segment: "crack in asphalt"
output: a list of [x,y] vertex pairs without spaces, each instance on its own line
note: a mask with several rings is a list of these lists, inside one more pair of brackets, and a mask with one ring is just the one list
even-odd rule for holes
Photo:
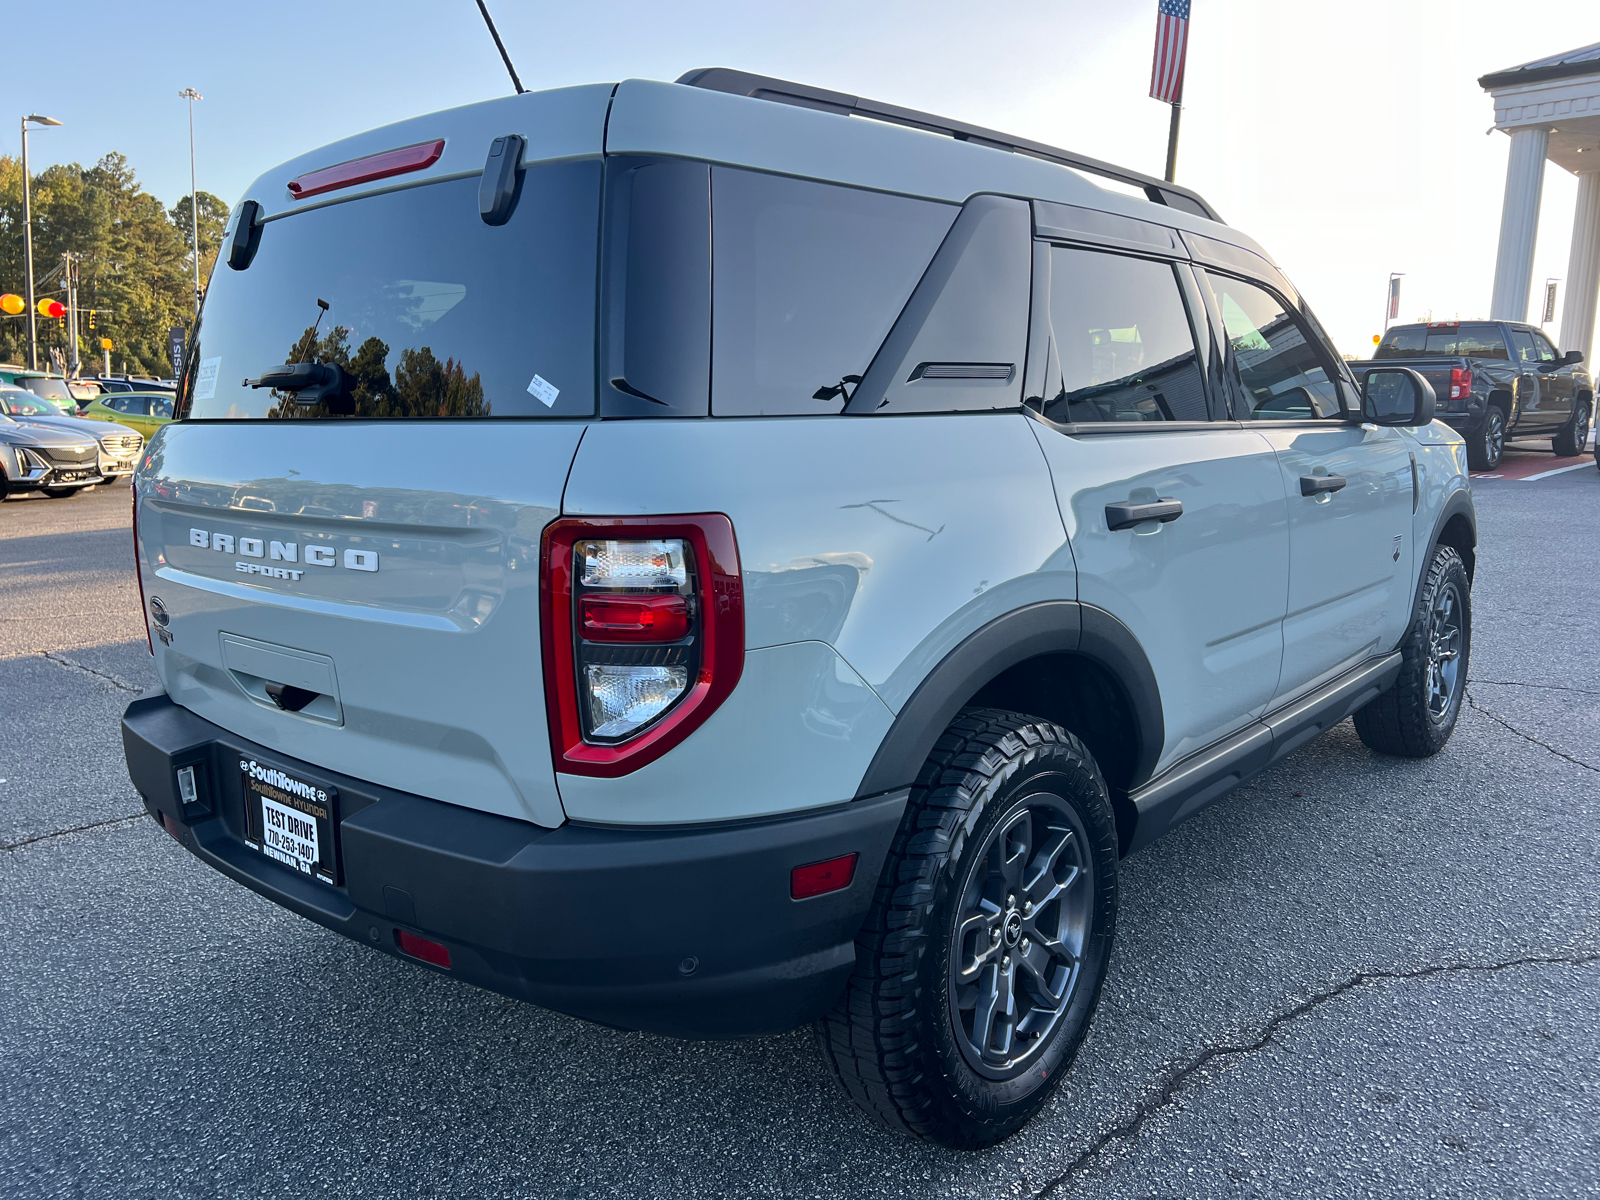
[[145,813],[141,812],[132,815],[119,817],[54,831],[7,843],[0,843],[0,852],[10,852],[39,843],[71,834],[129,824],[145,818]]
[[1600,767],[1566,753],[1520,729],[1503,717],[1478,703],[1468,688],[1465,692],[1465,699],[1472,709],[1490,718],[1512,733],[1566,761],[1592,771],[1600,772]]
[[1054,1195],[1065,1195],[1064,1189],[1092,1166],[1097,1158],[1113,1143],[1136,1139],[1150,1118],[1173,1105],[1190,1080],[1210,1064],[1220,1059],[1247,1056],[1266,1048],[1284,1026],[1306,1016],[1327,1003],[1357,989],[1385,982],[1410,982],[1444,974],[1469,973],[1493,973],[1525,966],[1545,965],[1586,966],[1600,963],[1600,951],[1567,955],[1527,956],[1490,963],[1464,963],[1438,964],[1409,971],[1363,971],[1319,992],[1270,1019],[1252,1041],[1208,1047],[1183,1065],[1168,1071],[1152,1094],[1137,1104],[1130,1116],[1094,1140],[1064,1170],[1035,1193],[1033,1200],[1043,1200]]
[[1487,686],[1508,686],[1532,688],[1543,690],[1553,690],[1586,695],[1600,696],[1600,690],[1571,687],[1559,685],[1540,684],[1521,681],[1512,681],[1477,679],[1472,679],[1469,683]]
[[91,668],[51,651],[41,651],[42,656],[48,660],[61,666],[82,672],[98,678],[121,690],[141,694],[145,689],[114,675]]

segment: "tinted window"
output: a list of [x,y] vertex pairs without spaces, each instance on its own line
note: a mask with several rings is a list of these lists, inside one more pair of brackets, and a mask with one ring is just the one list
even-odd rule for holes
[[1480,358],[1505,360],[1508,356],[1498,325],[1490,323],[1437,326],[1411,325],[1392,328],[1384,336],[1372,358],[1381,359],[1436,356],[1441,357],[1470,356]]
[[720,416],[838,413],[852,384],[846,377],[863,375],[959,212],[955,206],[723,168],[712,169],[713,302],[712,411]]
[[1525,330],[1512,328],[1509,333],[1516,360],[1522,363],[1532,364],[1539,362],[1539,353],[1530,334]]
[[[200,418],[587,416],[594,412],[594,337],[600,165],[589,161],[532,167],[525,171],[515,212],[504,226],[490,227],[479,218],[477,177],[418,186],[295,213],[265,224],[256,258],[244,272],[220,266],[213,275],[194,349],[189,356],[189,415]],[[348,381],[345,395],[301,408],[289,393],[240,386],[242,380],[309,355],[341,367]],[[331,306],[319,315],[319,298]]]
[[62,410],[51,402],[21,389],[6,388],[0,391],[0,412],[8,412],[13,415],[50,416],[62,416]]
[[171,399],[156,398],[147,401],[147,414],[161,418],[172,419],[174,403]]
[[1171,264],[1058,246],[1050,249],[1050,339],[1044,397],[1031,400],[1048,419],[1059,422],[1209,420],[1204,383],[1189,320]]
[[1228,277],[1207,274],[1218,303],[1246,408],[1235,415],[1242,419],[1311,419],[1335,416],[1340,412],[1337,395],[1322,357],[1283,301],[1263,288]]
[[1542,362],[1547,364],[1554,363],[1559,356],[1554,346],[1545,335],[1535,329],[1532,335],[1536,349]]

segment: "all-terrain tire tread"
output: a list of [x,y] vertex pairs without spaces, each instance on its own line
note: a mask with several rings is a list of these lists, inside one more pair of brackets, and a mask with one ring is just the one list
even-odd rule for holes
[[[1403,663],[1394,685],[1355,713],[1352,721],[1362,742],[1378,753],[1410,758],[1427,758],[1442,749],[1453,730],[1454,720],[1442,728],[1428,713],[1427,659],[1431,600],[1448,575],[1459,573],[1459,590],[1465,611],[1467,636],[1462,647],[1464,659],[1470,647],[1470,586],[1463,561],[1457,549],[1441,544],[1435,548],[1418,595],[1412,621],[1400,645]],[[1459,687],[1464,688],[1467,662],[1463,660]]]
[[[815,1027],[820,1050],[832,1073],[858,1105],[881,1127],[953,1146],[962,1136],[946,1127],[922,1082],[930,1052],[919,1029],[920,968],[923,954],[938,931],[929,928],[938,872],[959,860],[965,840],[984,809],[977,801],[992,794],[1008,775],[1047,752],[1064,768],[1075,767],[1104,793],[1097,765],[1079,740],[1063,728],[1029,716],[997,709],[963,709],[940,737],[915,781],[903,820],[890,849],[867,919],[857,937],[857,968],[839,1001]],[[1009,1128],[967,1144],[983,1146],[1011,1132]]]

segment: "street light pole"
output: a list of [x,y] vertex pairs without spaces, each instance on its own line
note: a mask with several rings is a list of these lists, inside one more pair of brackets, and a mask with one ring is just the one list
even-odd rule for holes
[[61,126],[61,121],[31,113],[21,119],[22,166],[25,220],[25,294],[28,323],[28,365],[30,370],[37,370],[37,334],[31,236],[31,194],[27,142],[29,122],[42,126]]
[[179,93],[179,97],[188,100],[190,157],[191,161],[191,218],[192,222],[191,235],[194,270],[194,298],[195,316],[197,321],[201,302],[200,265],[198,239],[198,213],[196,183],[193,114],[193,103],[197,100],[202,100],[203,96],[190,86]]

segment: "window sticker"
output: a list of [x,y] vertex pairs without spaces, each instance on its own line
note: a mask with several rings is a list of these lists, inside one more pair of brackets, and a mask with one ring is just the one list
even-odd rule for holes
[[560,390],[537,374],[536,373],[526,390],[547,407],[553,407]]
[[221,361],[221,357],[201,359],[196,379],[194,399],[207,400],[214,398]]

